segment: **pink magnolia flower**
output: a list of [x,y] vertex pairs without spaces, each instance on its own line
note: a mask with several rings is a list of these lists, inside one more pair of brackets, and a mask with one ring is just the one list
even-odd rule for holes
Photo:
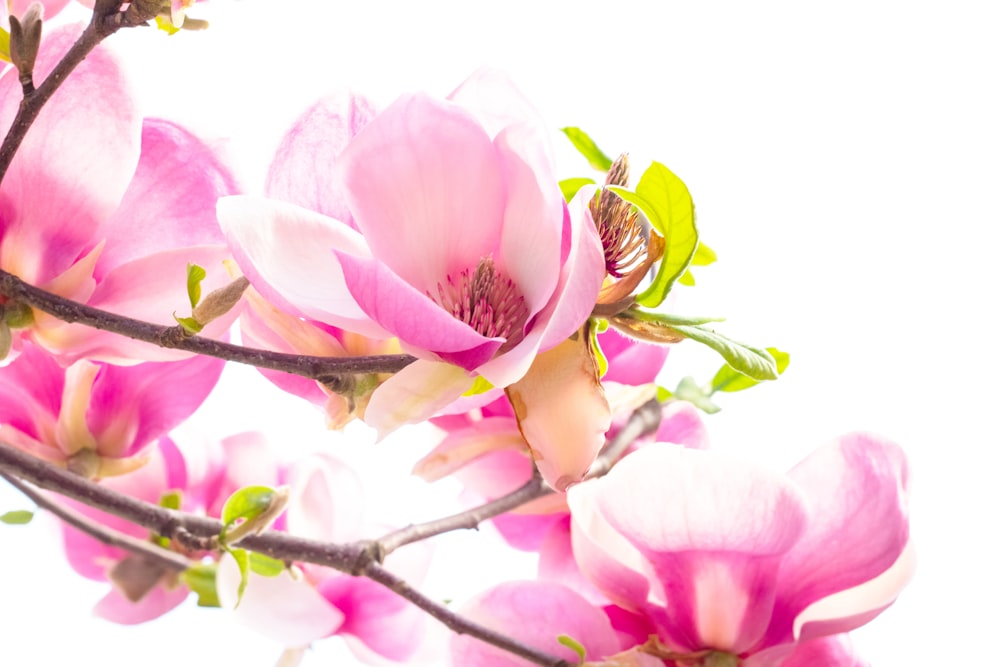
[[[306,318],[373,337],[397,337],[403,349],[420,359],[382,384],[372,395],[365,419],[384,434],[399,425],[429,417],[470,389],[476,374],[503,388],[523,377],[539,352],[555,347],[579,329],[589,315],[604,277],[603,253],[595,230],[568,216],[554,174],[549,147],[536,116],[505,78],[480,72],[443,101],[421,94],[404,96],[359,129],[348,120],[333,125],[350,139],[334,161],[289,167],[300,173],[314,165],[315,180],[340,209],[311,210],[271,199],[229,197],[219,200],[218,216],[244,273],[273,304],[290,306]],[[315,128],[299,127],[300,132],[321,132]]]
[[573,487],[568,494],[573,518],[573,550],[582,572],[624,611],[645,626],[640,638],[655,634],[654,654],[676,655],[683,664],[697,664],[707,651],[729,655],[744,667],[782,666],[799,643],[849,631],[874,618],[895,599],[912,570],[907,511],[907,464],[901,449],[888,441],[866,434],[852,434],[821,447],[784,476],[746,462],[709,452],[649,445],[622,460],[606,477]]
[[[163,324],[175,324],[171,314],[186,315],[186,264],[199,264],[209,273],[202,287],[204,293],[229,281],[222,261],[229,255],[214,217],[216,197],[236,191],[232,177],[209,147],[176,124],[140,117],[118,61],[99,47],[81,64],[53,96],[25,137],[0,187],[0,267],[41,288],[99,308]],[[79,325],[68,325],[36,310],[16,333],[14,352],[26,338],[70,361],[84,356],[122,363],[135,363],[135,359],[157,360],[178,359],[186,355]],[[36,77],[44,77],[76,37],[72,29],[59,29],[44,37],[36,68]],[[16,72],[9,68],[0,79],[0,126],[11,124],[22,96]],[[220,336],[228,327],[235,314],[206,326],[205,335]]]
[[[149,563],[118,547],[110,546],[66,524],[61,525],[66,556],[72,568],[82,576],[97,581],[111,581],[112,589],[95,605],[94,614],[112,622],[129,625],[145,622],[159,617],[182,603],[190,592],[174,571],[169,571],[156,564]],[[204,461],[191,462],[191,452],[184,455],[170,438],[162,438],[150,450],[147,464],[129,474],[102,480],[102,484],[127,495],[158,505],[168,492],[180,495],[180,509],[191,512],[202,510],[204,501],[199,492],[200,475],[204,468]],[[73,508],[116,532],[143,540],[149,539],[148,531],[116,516],[102,512],[81,503],[66,500]]]
[[0,369],[0,434],[4,441],[45,460],[63,465],[86,476],[95,478],[123,474],[143,465],[146,461],[147,448],[190,415],[204,400],[219,378],[224,362],[210,357],[197,357],[175,362],[149,362],[126,367],[81,360],[64,369],[51,356],[27,342],[22,353],[14,362]]
[[[421,643],[425,615],[401,597],[362,577],[354,577],[326,568],[305,564],[272,578],[253,574],[235,614],[237,620],[295,650],[334,634],[345,638],[354,652],[367,660],[375,656],[398,661],[408,659]],[[227,465],[210,485],[221,502],[235,489],[251,484],[288,485],[291,494],[286,510],[273,527],[298,536],[340,543],[366,538],[361,484],[354,471],[331,455],[315,454],[287,465],[276,465],[263,440],[255,434],[245,434],[225,441]],[[418,549],[397,551],[385,563],[412,583],[423,578],[429,562],[428,551],[418,545]],[[229,557],[219,563],[217,590],[223,607],[234,608],[239,580],[238,568]],[[208,507],[211,514],[222,508]]]

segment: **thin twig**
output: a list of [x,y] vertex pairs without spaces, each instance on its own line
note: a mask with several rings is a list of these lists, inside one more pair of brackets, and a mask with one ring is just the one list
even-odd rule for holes
[[152,543],[113,530],[74,510],[59,503],[27,483],[7,473],[0,472],[0,476],[40,507],[48,511],[69,525],[110,546],[121,548],[142,557],[148,561],[156,563],[167,569],[179,572],[185,571],[195,563],[179,553],[159,547]]
[[382,556],[387,555],[401,546],[454,530],[465,529],[475,529],[484,521],[516,508],[538,498],[554,493],[550,487],[544,482],[536,470],[531,479],[516,490],[477,507],[446,517],[418,524],[413,524],[389,533],[375,541],[381,548]]
[[606,475],[614,465],[624,454],[627,448],[639,438],[656,432],[660,425],[662,419],[663,405],[654,398],[643,404],[632,413],[626,423],[611,440],[607,442],[590,468],[585,479],[592,479]]
[[328,381],[340,375],[397,372],[414,361],[414,357],[405,354],[350,357],[330,357],[289,354],[251,348],[186,334],[181,327],[158,325],[118,315],[69,300],[28,284],[13,274],[0,270],[0,293],[12,300],[24,303],[68,323],[77,323],[167,348],[183,350],[267,369],[281,371],[321,381]]

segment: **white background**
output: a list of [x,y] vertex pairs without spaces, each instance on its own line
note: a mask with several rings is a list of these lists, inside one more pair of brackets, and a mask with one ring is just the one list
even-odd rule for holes
[[[979,663],[994,647],[1000,589],[996,566],[997,450],[996,256],[1000,164],[997,15],[993,3],[737,3],[453,2],[447,3],[220,0],[191,13],[213,19],[209,32],[171,37],[144,30],[111,38],[132,63],[150,113],[178,118],[225,144],[248,191],[257,192],[281,131],[318,95],[349,85],[385,104],[402,91],[422,89],[444,95],[479,65],[490,64],[507,69],[554,127],[578,124],[608,151],[661,160],[685,180],[697,201],[701,237],[719,253],[719,264],[696,272],[700,284],[677,299],[680,313],[728,316],[722,329],[737,338],[790,351],[793,365],[778,383],[721,399],[724,411],[708,420],[715,447],[787,467],[839,432],[875,430],[903,444],[912,461],[912,527],[920,561],[916,577],[894,606],[856,636],[856,643],[876,666]],[[79,580],[63,563],[43,521],[27,527],[0,527],[0,663],[133,665],[274,664],[281,647],[232,626],[221,613],[187,608],[145,626],[124,629],[87,616],[104,587]],[[403,434],[376,447],[362,429],[350,445],[323,431],[319,415],[285,396],[268,394],[218,396],[190,430],[211,438],[247,428],[268,428],[277,446],[334,445],[356,458],[382,491],[375,515],[399,524],[436,515],[453,493],[401,477],[422,446],[420,435]],[[477,555],[443,558],[427,589],[437,596],[461,599],[500,574],[486,531],[451,539]],[[686,373],[705,380],[718,365],[713,355],[686,344],[673,351],[664,380],[670,386]],[[331,638],[307,658],[306,665],[351,664]],[[587,174],[586,165],[556,136],[563,176]],[[0,489],[0,512],[30,505],[7,487]],[[229,376],[222,388],[243,389],[257,378],[251,370]]]

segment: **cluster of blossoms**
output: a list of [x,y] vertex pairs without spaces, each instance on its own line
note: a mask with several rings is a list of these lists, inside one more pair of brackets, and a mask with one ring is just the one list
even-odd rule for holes
[[[413,471],[429,481],[453,475],[463,483],[470,506],[507,496],[539,474],[552,491],[493,519],[508,545],[539,554],[538,580],[502,584],[466,602],[462,614],[541,650],[596,666],[779,666],[863,664],[844,634],[875,617],[895,599],[911,571],[905,458],[897,446],[873,435],[853,434],[822,447],[785,475],[710,451],[705,428],[693,404],[670,397],[657,404],[659,428],[623,449],[608,448],[634,411],[656,399],[668,342],[716,335],[640,308],[657,306],[693,258],[698,243],[690,211],[686,227],[664,215],[655,188],[672,189],[678,181],[660,164],[631,192],[627,158],[609,162],[606,181],[570,190],[558,180],[547,128],[513,84],[496,71],[480,70],[443,99],[422,93],[405,95],[383,109],[356,93],[324,97],[304,113],[282,139],[261,195],[243,194],[221,156],[182,126],[141,116],[116,58],[98,47],[62,84],[21,144],[0,186],[0,269],[51,294],[117,314],[225,341],[237,321],[243,345],[298,355],[344,357],[406,353],[415,359],[399,371],[320,379],[262,370],[277,387],[321,406],[330,428],[360,418],[381,435],[430,419],[443,435]],[[325,453],[290,462],[276,461],[258,434],[242,434],[208,445],[177,444],[170,433],[210,395],[225,362],[153,345],[73,323],[0,294],[0,442],[145,502],[212,517],[225,517],[227,499],[246,486],[289,487],[287,503],[271,525],[275,530],[337,544],[375,537],[381,528],[362,523],[362,482],[345,463]],[[117,532],[198,562],[223,606],[294,651],[335,633],[349,638],[364,659],[408,661],[421,645],[423,613],[377,583],[306,563],[284,563],[268,576],[245,573],[229,549],[195,551],[74,501],[76,511]],[[95,611],[121,624],[148,621],[181,604],[193,589],[209,604],[192,571],[171,569],[69,527],[63,531],[68,559],[81,575],[114,585]],[[448,649],[452,665],[518,665],[524,660],[473,637],[455,635]],[[425,546],[410,544],[387,562],[410,583],[421,581],[430,561]],[[43,40],[33,74],[41,80],[71,44],[71,31],[55,31]],[[0,78],[0,125],[11,126],[22,96],[17,71]],[[174,26],[181,26],[188,2],[161,3]],[[192,318],[176,317],[191,302]]]

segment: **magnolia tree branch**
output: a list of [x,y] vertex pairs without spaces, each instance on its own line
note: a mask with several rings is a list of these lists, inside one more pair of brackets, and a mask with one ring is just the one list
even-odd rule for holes
[[177,552],[159,547],[154,544],[111,529],[77,511],[63,505],[31,485],[7,473],[0,472],[0,476],[32,501],[39,507],[48,511],[69,525],[110,546],[121,548],[175,572],[181,572],[196,564]]
[[[424,595],[385,569],[379,561],[381,555],[372,542],[340,545],[297,537],[275,531],[266,531],[259,535],[249,535],[238,541],[241,546],[286,562],[307,562],[329,567],[354,576],[364,576],[384,586],[412,603],[457,633],[467,634],[524,658],[536,664],[551,667],[569,667],[564,660],[524,644],[466,619]],[[176,511],[139,500],[105,487],[43,461],[0,442],[0,473],[5,479],[18,478],[77,500],[120,517],[192,549],[218,549],[217,537],[223,527],[222,521]],[[30,498],[50,510],[53,503],[42,504],[37,493]],[[97,539],[114,539],[103,530]],[[27,485],[14,483],[20,490],[31,489]],[[120,541],[117,545],[131,550],[129,544]]]
[[350,357],[331,357],[296,355],[251,348],[187,334],[182,327],[157,325],[97,309],[50,293],[29,284],[10,273],[0,270],[0,294],[30,306],[68,323],[76,323],[146,342],[165,348],[178,349],[272,370],[281,371],[320,381],[329,381],[343,375],[356,374],[397,372],[415,360],[412,356],[403,354]]

